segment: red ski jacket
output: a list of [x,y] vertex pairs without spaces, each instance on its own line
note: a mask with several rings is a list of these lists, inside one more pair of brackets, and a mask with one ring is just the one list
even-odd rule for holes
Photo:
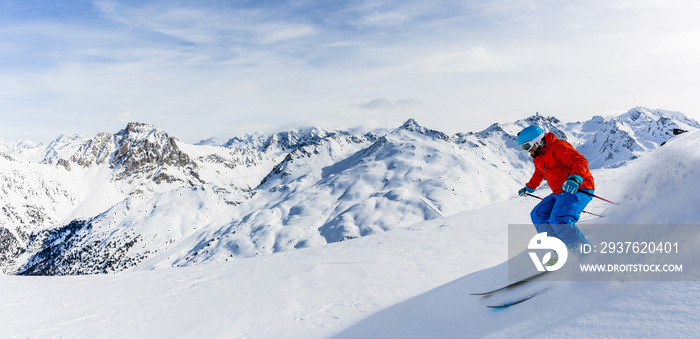
[[577,151],[567,142],[559,139],[552,133],[546,133],[544,137],[545,144],[544,148],[538,156],[533,159],[535,167],[535,171],[531,179],[526,185],[535,190],[541,183],[543,179],[546,179],[554,194],[558,194],[562,192],[562,185],[568,178],[568,176],[573,174],[581,176],[583,180],[579,188],[584,189],[594,190],[594,180],[588,168],[588,162],[586,158]]

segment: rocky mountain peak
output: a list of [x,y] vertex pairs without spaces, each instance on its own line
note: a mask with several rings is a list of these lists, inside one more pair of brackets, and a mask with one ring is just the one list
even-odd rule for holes
[[[157,183],[166,182],[185,181],[192,185],[196,185],[202,183],[196,171],[198,166],[187,154],[180,150],[175,139],[164,132],[147,124],[135,122],[128,124],[126,128],[115,135],[116,149],[109,164],[115,171],[115,179],[120,180],[126,177],[143,177],[150,178]],[[167,173],[172,171],[184,173],[184,178],[173,173]]]
[[89,167],[93,165],[99,165],[108,161],[114,148],[114,136],[109,133],[99,133],[97,136],[83,143],[78,150],[71,156],[70,161],[84,167]]
[[409,118],[401,127],[398,128],[405,130],[414,131],[419,131],[424,128],[416,122],[413,118]]
[[197,164],[190,157],[178,147],[177,140],[166,133],[148,124],[136,122],[130,122],[126,127],[115,134],[107,133],[100,133],[94,137],[83,142],[75,152],[69,157],[70,161],[84,167],[98,166],[106,164],[114,171],[113,180],[117,181],[125,179],[131,182],[139,178],[155,181],[156,183],[182,181],[192,186],[202,184],[197,171]]
[[168,134],[153,126],[149,124],[136,122],[129,122],[125,128],[117,132],[115,136],[119,138],[120,143],[126,142],[126,140],[140,141],[150,139],[153,141],[158,140],[164,140],[169,138]]
[[443,133],[435,130],[429,129],[423,126],[418,123],[412,118],[410,118],[396,130],[396,132],[407,131],[416,133],[447,141],[449,141],[450,137]]

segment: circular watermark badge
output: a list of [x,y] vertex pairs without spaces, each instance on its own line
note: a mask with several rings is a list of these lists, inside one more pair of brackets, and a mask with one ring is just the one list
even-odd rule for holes
[[[555,271],[564,266],[568,258],[568,251],[566,246],[560,239],[553,237],[549,237],[546,232],[541,232],[532,237],[528,245],[528,250],[548,250],[541,260],[535,251],[527,252],[539,272],[550,271]],[[551,255],[554,251],[555,256]]]

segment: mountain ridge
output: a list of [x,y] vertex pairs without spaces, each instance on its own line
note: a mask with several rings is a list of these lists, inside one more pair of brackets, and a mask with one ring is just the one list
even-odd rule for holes
[[[532,171],[530,158],[517,147],[514,134],[526,125],[537,124],[574,144],[589,158],[592,168],[614,167],[637,158],[673,137],[672,128],[698,129],[700,124],[676,112],[664,117],[664,111],[636,107],[621,116],[606,119],[597,116],[586,122],[563,123],[558,119],[537,114],[511,123],[496,123],[479,132],[458,133],[452,137],[410,119],[396,129],[359,132],[310,128],[269,134],[261,133],[229,139],[225,144],[186,144],[151,125],[134,122],[115,134],[101,133],[92,138],[78,136],[60,137],[45,149],[53,151],[35,164],[22,157],[31,147],[15,153],[9,145],[0,148],[9,158],[0,159],[10,165],[0,173],[11,183],[24,168],[34,168],[19,185],[3,187],[11,197],[0,215],[0,226],[8,231],[0,233],[0,252],[5,272],[29,274],[88,274],[216,262],[343,241],[449,215],[508,199],[529,177]],[[22,202],[25,188],[34,186],[32,196],[49,196],[28,204]],[[58,188],[57,196],[40,193]],[[57,213],[57,209],[81,212]]]

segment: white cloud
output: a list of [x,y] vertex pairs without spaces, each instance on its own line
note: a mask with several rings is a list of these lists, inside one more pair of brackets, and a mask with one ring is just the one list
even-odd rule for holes
[[371,100],[367,102],[352,105],[352,106],[360,109],[371,110],[381,110],[386,111],[391,110],[404,109],[421,105],[422,104],[419,100],[411,99],[404,99],[393,101],[383,97],[379,97]]
[[272,44],[280,42],[302,38],[311,36],[315,34],[316,30],[314,27],[306,25],[296,25],[294,26],[284,27],[271,29],[263,35],[261,39],[261,43],[266,44]]

